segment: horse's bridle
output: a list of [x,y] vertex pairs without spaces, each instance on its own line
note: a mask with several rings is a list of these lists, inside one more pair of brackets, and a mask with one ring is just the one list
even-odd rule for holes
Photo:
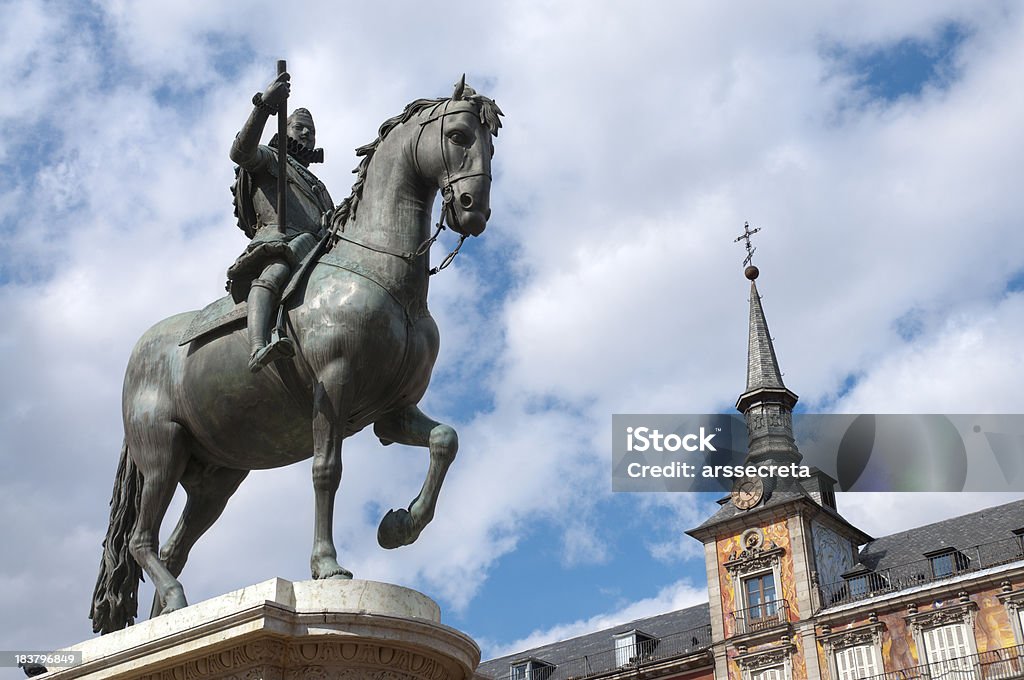
[[413,151],[413,162],[418,175],[422,176],[418,158],[418,150],[423,133],[427,125],[440,120],[439,144],[445,173],[445,180],[440,189],[443,203],[434,234],[421,245],[417,252],[421,251],[426,252],[436,240],[442,230],[446,229],[445,220],[455,221],[453,229],[460,234],[459,243],[442,261],[438,266],[429,270],[429,275],[434,275],[449,266],[459,252],[467,236],[462,227],[454,203],[454,184],[465,179],[482,176],[492,180],[490,173],[480,172],[463,174],[452,177],[451,169],[445,144],[444,124],[446,116],[467,112],[464,110],[449,112],[448,109],[453,99],[449,98],[445,102],[441,112],[419,123],[419,129]]
[[397,251],[386,247],[368,243],[345,236],[335,225],[332,231],[335,239],[346,241],[373,251],[398,257],[412,264],[420,257],[426,254],[446,227],[445,223],[446,219],[455,221],[453,231],[458,231],[460,235],[459,243],[442,261],[439,265],[430,269],[428,275],[435,275],[450,265],[459,252],[467,236],[463,231],[454,206],[454,184],[465,179],[482,176],[492,179],[490,173],[481,172],[452,176],[445,145],[444,124],[446,116],[467,112],[463,110],[449,112],[448,107],[453,100],[449,98],[445,102],[441,113],[419,123],[419,128],[413,150],[413,164],[418,175],[423,176],[419,163],[418,150],[425,126],[440,119],[441,123],[439,142],[445,173],[445,180],[441,188],[443,204],[434,233],[428,238],[413,252]]

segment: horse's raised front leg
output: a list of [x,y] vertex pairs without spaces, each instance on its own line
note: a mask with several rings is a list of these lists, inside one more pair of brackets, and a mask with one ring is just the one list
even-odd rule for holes
[[413,543],[423,529],[433,518],[438,496],[447,471],[457,453],[458,439],[455,430],[426,416],[416,405],[386,415],[375,423],[374,432],[385,443],[395,442],[409,445],[429,447],[430,457],[428,471],[420,492],[407,509],[390,510],[381,521],[378,531],[378,544],[389,549]]
[[314,394],[313,437],[314,450],[313,455],[312,474],[315,497],[315,515],[313,548],[311,556],[311,572],[314,579],[338,578],[351,579],[353,574],[339,565],[333,532],[333,520],[335,500],[342,473],[341,450],[348,410],[345,404],[344,369],[328,372],[316,386]]

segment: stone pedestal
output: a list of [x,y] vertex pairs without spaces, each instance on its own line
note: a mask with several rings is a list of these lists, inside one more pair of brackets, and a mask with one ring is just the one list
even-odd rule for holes
[[471,680],[480,659],[479,648],[467,635],[441,624],[439,607],[422,593],[378,582],[334,580],[296,582],[277,578],[242,589],[71,647],[83,653],[82,665],[50,671],[44,678],[179,680],[233,679],[258,680],[325,679],[364,680]]

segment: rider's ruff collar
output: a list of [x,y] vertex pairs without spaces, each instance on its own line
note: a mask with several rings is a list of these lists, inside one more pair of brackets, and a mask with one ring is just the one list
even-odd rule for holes
[[[294,139],[287,137],[287,148],[288,154],[304,165],[324,162],[324,150],[320,148],[311,149],[302,145]],[[278,137],[276,133],[269,143],[269,147],[277,149]]]

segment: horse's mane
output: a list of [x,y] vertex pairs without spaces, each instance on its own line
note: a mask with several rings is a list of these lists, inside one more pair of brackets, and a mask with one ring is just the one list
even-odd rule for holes
[[[357,176],[350,195],[336,207],[331,218],[332,228],[343,230],[349,219],[354,218],[360,201],[369,165],[377,148],[390,132],[428,108],[435,109],[449,101],[456,101],[449,98],[417,99],[407,105],[403,112],[384,121],[378,131],[378,137],[372,142],[356,149],[356,155],[363,158],[353,171]],[[476,93],[467,86],[463,97],[457,101],[467,101],[475,105],[482,124],[496,137],[501,126],[500,116],[504,114],[492,99]]]

